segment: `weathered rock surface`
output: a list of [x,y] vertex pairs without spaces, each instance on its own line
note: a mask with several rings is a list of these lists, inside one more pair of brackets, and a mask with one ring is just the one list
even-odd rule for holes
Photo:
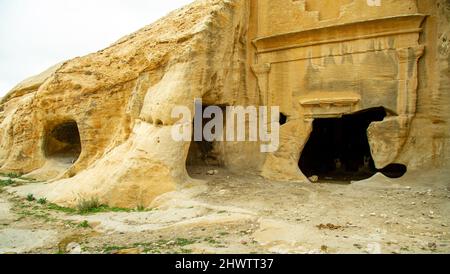
[[126,207],[150,206],[156,197],[184,186],[191,180],[186,168],[187,157],[195,143],[173,141],[170,134],[176,120],[171,117],[173,107],[181,105],[193,109],[194,98],[202,98],[205,105],[259,105],[279,106],[286,119],[281,128],[280,147],[276,153],[260,153],[258,142],[236,142],[214,143],[203,160],[211,158],[232,171],[258,173],[269,179],[308,182],[307,177],[299,167],[299,160],[313,133],[313,120],[340,117],[383,107],[387,116],[368,125],[367,137],[375,167],[381,169],[393,163],[406,165],[410,171],[425,168],[439,169],[448,163],[450,152],[448,128],[450,102],[449,67],[450,6],[448,1],[384,0],[380,6],[370,6],[366,0],[340,0],[326,6],[315,0],[199,0],[124,38],[104,50],[64,62],[35,77],[25,80],[3,98],[0,105],[0,171],[28,173],[30,177],[53,182],[45,185],[37,192],[51,201],[62,205],[75,206],[80,199],[96,199],[111,206]]

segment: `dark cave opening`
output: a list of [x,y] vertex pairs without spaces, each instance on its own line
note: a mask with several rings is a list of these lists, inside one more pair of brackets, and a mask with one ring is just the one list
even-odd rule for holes
[[[204,174],[205,171],[214,170],[218,168],[223,167],[223,160],[221,151],[222,147],[222,143],[217,141],[211,142],[205,140],[203,135],[201,141],[194,141],[194,131],[192,134],[192,139],[187,158],[186,163],[186,167],[188,174],[192,177],[196,177],[196,175]],[[202,118],[202,129],[212,119]],[[220,106],[219,106],[224,114],[226,113],[226,106]],[[209,105],[203,105],[202,114],[208,106]],[[193,123],[193,128],[195,125],[195,120]]]
[[288,119],[288,118],[284,113],[280,113],[280,126],[285,125],[287,123]]
[[367,134],[367,129],[372,122],[381,121],[387,116],[386,110],[381,107],[379,108],[374,108],[347,115],[342,116],[342,118],[331,118],[315,119],[313,123],[313,131],[303,151],[299,162],[299,166],[302,171],[307,177],[318,176],[320,181],[326,181],[349,182],[367,179],[380,172],[389,177],[394,178],[398,178],[402,176],[406,173],[406,166],[398,164],[393,164],[381,170],[376,169],[372,156]]
[[73,163],[78,159],[81,152],[81,144],[80,135],[77,123],[74,121],[69,121],[57,125],[53,127],[46,133],[45,144],[45,153],[46,157],[51,158],[57,158],[61,160],[65,160],[69,161]]
[[378,171],[384,174],[386,176],[390,178],[400,178],[404,175],[405,175],[407,171],[407,167],[405,165],[399,164],[391,164],[386,167]]
[[188,155],[187,162],[187,167],[204,166],[219,167],[220,163],[218,157],[214,152],[216,143],[212,142],[204,141],[197,141],[199,142],[193,141],[191,144]]

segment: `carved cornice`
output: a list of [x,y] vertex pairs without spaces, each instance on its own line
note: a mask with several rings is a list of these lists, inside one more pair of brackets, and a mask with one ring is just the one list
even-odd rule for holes
[[286,33],[270,36],[258,38],[252,41],[256,48],[258,53],[263,53],[317,45],[344,42],[356,40],[373,38],[397,35],[413,33],[420,33],[422,30],[421,26],[424,20],[428,16],[421,14],[399,16],[383,18],[371,20],[355,22],[311,29],[295,32]]

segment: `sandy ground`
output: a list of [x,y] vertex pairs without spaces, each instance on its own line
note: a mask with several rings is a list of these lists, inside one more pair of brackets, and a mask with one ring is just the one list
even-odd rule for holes
[[177,192],[167,194],[160,198],[155,209],[138,212],[111,212],[83,215],[51,209],[34,201],[27,201],[23,195],[38,185],[38,183],[28,183],[21,186],[5,187],[0,190],[0,253],[396,253],[450,253],[450,175],[439,173],[410,173],[401,179],[393,180],[377,175],[372,179],[351,184],[333,183],[319,183],[315,184],[272,182],[251,174],[234,174],[220,168],[215,176],[207,176],[207,169],[192,170],[193,177],[202,181],[184,186]]

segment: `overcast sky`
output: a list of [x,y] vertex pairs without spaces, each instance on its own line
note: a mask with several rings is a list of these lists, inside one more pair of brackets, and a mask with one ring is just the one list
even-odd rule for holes
[[192,2],[192,0],[87,0],[0,0],[0,97],[4,95],[20,81],[43,71],[52,65],[71,58],[84,55],[106,47],[120,38],[145,26],[164,16],[171,11]]

